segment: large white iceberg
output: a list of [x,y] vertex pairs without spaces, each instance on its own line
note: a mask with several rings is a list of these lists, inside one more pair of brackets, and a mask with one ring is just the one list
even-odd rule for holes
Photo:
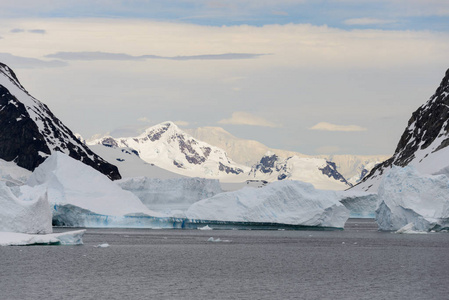
[[311,184],[298,181],[293,181],[287,180],[283,181],[274,182],[262,188],[257,189],[251,188],[245,188],[241,190],[232,192],[222,193],[210,198],[195,203],[187,210],[186,215],[189,219],[196,220],[224,221],[235,222],[256,222],[286,224],[319,227],[328,227],[343,228],[349,216],[349,212],[339,201],[339,196],[333,191],[316,190]]
[[0,231],[5,232],[15,232],[33,234],[46,234],[52,232],[51,211],[45,191],[27,196],[21,196],[17,197],[5,183],[0,181]]
[[117,182],[122,189],[130,191],[138,197],[149,209],[158,211],[179,210],[187,210],[190,205],[200,200],[206,199],[223,192],[220,185],[219,181],[215,179],[195,178],[181,178],[163,179],[143,177],[136,177],[134,178],[126,178]]
[[412,167],[399,168],[395,166],[385,174],[379,187],[378,194],[379,200],[378,207],[376,211],[376,220],[380,230],[398,230],[410,223],[414,224],[412,230],[421,231],[439,230],[449,228],[449,178],[444,175],[425,175],[421,174]]
[[96,170],[60,152],[55,152],[32,173],[27,182],[27,186],[22,186],[21,191],[24,196],[30,195],[40,191],[47,191],[49,202],[53,209],[53,221],[59,225],[95,227],[97,220],[104,220],[99,223],[99,227],[114,226],[115,221],[121,221],[124,217],[137,215],[141,218],[145,216],[156,217],[164,217],[164,215],[150,210],[132,193],[123,189]]

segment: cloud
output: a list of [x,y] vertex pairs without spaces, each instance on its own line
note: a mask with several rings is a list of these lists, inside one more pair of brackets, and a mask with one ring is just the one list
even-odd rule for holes
[[368,130],[367,129],[357,125],[338,125],[325,122],[321,122],[309,128],[310,130],[331,131],[354,132],[363,131],[364,131]]
[[30,33],[41,34],[46,34],[46,30],[40,29],[32,29],[27,31]]
[[233,112],[231,118],[221,120],[217,123],[221,124],[242,125],[258,126],[265,127],[281,127],[281,125],[277,124],[276,124],[265,119],[251,114],[250,113],[238,111],[238,112]]
[[145,55],[135,56],[123,53],[95,52],[60,52],[52,54],[44,56],[50,58],[54,58],[66,60],[82,60],[86,61],[103,60],[130,61],[139,61],[149,59],[180,60],[229,60],[252,59],[266,54],[238,53],[210,54],[199,55],[181,56],[167,56],[149,55]]
[[289,14],[287,12],[283,11],[272,11],[273,16],[274,15],[281,16],[288,16]]
[[338,152],[342,149],[340,147],[336,146],[323,146],[316,149],[315,150],[316,153],[323,154],[333,154]]
[[178,126],[185,127],[185,126],[189,126],[190,124],[190,123],[186,121],[179,120],[177,121],[172,122],[174,123]]
[[24,29],[18,28],[13,28],[15,29],[11,29],[10,32],[13,33],[21,33],[25,31]]
[[348,19],[344,21],[344,24],[349,25],[382,25],[387,24],[396,23],[396,21],[392,20],[383,19],[371,18],[355,18],[351,19]]
[[10,68],[48,68],[63,67],[68,65],[67,63],[59,60],[43,60],[35,58],[16,56],[12,54],[8,53],[0,53],[0,62],[7,64]]

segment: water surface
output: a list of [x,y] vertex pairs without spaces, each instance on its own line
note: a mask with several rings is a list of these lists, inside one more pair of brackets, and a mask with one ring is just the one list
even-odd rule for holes
[[[404,235],[377,232],[376,227],[372,220],[350,219],[344,231],[214,230],[210,231],[190,230],[106,229],[88,229],[82,246],[56,246],[0,247],[0,299],[449,299],[449,263],[449,233],[439,233],[420,235]],[[218,238],[223,242],[208,242],[209,237]],[[104,243],[110,244],[107,248],[94,247]]]

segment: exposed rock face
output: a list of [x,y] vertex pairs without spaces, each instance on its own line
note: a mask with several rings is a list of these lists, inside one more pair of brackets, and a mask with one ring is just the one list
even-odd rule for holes
[[52,153],[57,151],[62,152],[75,159],[79,160],[106,175],[112,180],[121,178],[117,168],[102,159],[76,138],[74,134],[57,118],[53,114],[46,105],[31,96],[23,87],[12,70],[7,66],[0,63],[0,158],[9,161],[13,161],[19,166],[32,171],[38,166]]
[[376,166],[362,181],[356,188],[366,191],[376,189],[380,182],[380,178],[386,169],[389,169],[393,165],[404,167],[410,164],[422,172],[429,174],[436,172],[449,164],[447,160],[439,159],[437,163],[431,158],[438,152],[443,150],[446,151],[449,144],[449,68],[439,87],[431,98],[414,112],[409,120],[406,128],[400,139],[394,154],[391,158]]

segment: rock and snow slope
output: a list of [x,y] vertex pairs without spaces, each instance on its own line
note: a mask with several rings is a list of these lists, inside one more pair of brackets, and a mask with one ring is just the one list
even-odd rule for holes
[[131,148],[137,151],[141,159],[172,172],[191,177],[215,178],[219,178],[223,180],[240,181],[246,180],[239,178],[245,176],[249,168],[231,161],[225,152],[221,149],[195,139],[181,130],[173,122],[165,122],[149,128],[143,133],[136,137],[130,137],[118,138],[106,137],[87,143],[90,145],[100,144],[114,147]]
[[420,172],[424,174],[447,174],[449,170],[449,70],[447,70],[445,76],[433,96],[424,104],[413,113],[392,157],[381,164],[377,165],[363,180],[360,184],[356,185],[353,189],[374,192],[377,190],[384,173],[394,165],[403,167],[409,165],[414,167]]
[[425,231],[447,229],[449,228],[449,178],[444,175],[422,175],[412,167],[404,167],[404,168],[393,166],[394,167],[386,172],[380,185],[378,193],[379,200],[378,207],[376,211],[376,220],[380,230],[398,230],[409,224],[413,224],[412,229],[418,231]]
[[310,184],[291,180],[274,182],[260,189],[246,188],[238,191],[219,194],[211,198],[197,202],[190,207],[186,213],[186,216],[191,219],[199,219],[213,221],[254,222],[275,223],[310,226],[343,228],[345,223],[349,216],[349,212],[339,201],[339,197],[334,191],[327,191],[317,190]]
[[281,159],[274,153],[268,152],[251,170],[249,174],[251,178],[259,179],[268,181],[285,180],[283,179],[295,180],[312,183],[317,189],[323,189],[340,190],[348,188],[351,186],[337,170],[335,164],[329,162],[324,159],[314,158],[302,158],[295,156],[285,159]]
[[57,151],[62,152],[98,170],[112,179],[117,179],[121,177],[116,167],[106,162],[78,140],[70,130],[57,118],[53,114],[46,105],[30,95],[20,83],[12,70],[7,66],[0,63],[0,158],[7,161],[13,161],[19,166],[32,171],[45,160],[48,156]]

